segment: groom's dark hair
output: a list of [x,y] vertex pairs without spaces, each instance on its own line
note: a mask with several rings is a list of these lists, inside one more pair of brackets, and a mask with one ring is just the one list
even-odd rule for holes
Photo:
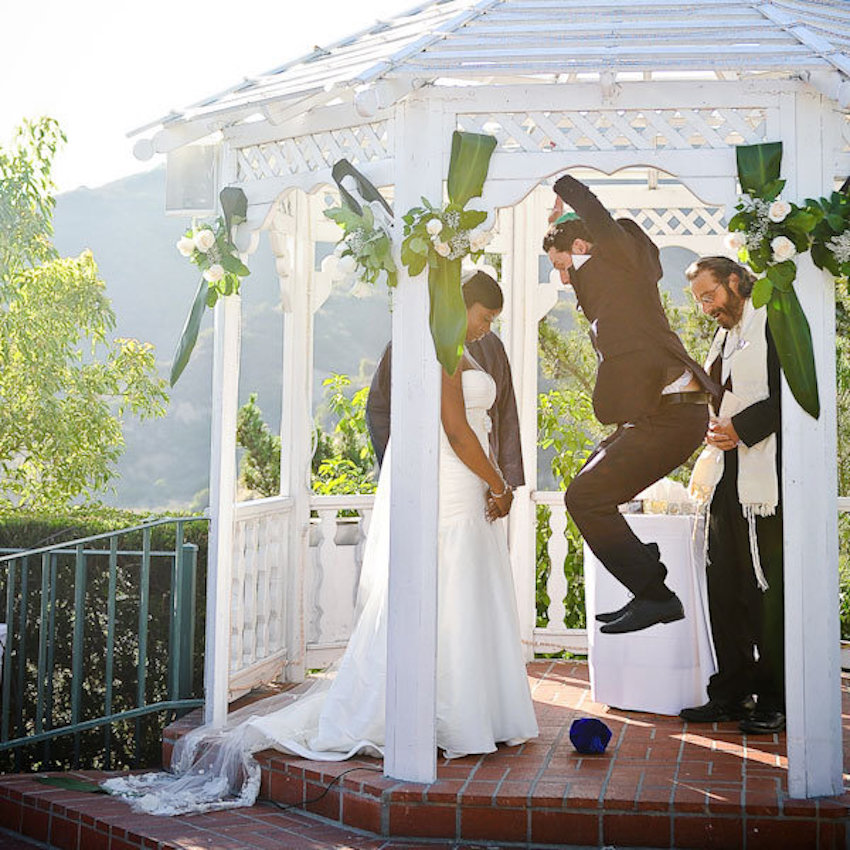
[[575,239],[581,239],[589,243],[593,243],[592,235],[584,223],[580,218],[573,218],[551,225],[545,235],[542,244],[543,251],[548,252],[552,247],[561,252],[570,252]]
[[503,293],[498,283],[488,274],[480,270],[473,273],[463,282],[462,289],[463,298],[467,309],[477,302],[481,304],[488,310],[501,310],[504,303]]

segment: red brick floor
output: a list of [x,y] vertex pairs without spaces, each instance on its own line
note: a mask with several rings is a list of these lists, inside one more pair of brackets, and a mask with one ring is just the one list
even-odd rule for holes
[[[742,736],[734,723],[687,727],[679,718],[610,709],[591,701],[587,665],[579,662],[539,661],[528,666],[541,734],[537,740],[485,756],[438,762],[438,781],[426,786],[384,778],[377,760],[363,758],[342,763],[311,762],[268,751],[259,755],[263,770],[262,797],[307,809],[282,811],[264,803],[242,810],[173,818],[134,815],[122,801],[52,789],[24,776],[0,778],[0,826],[64,848],[127,850],[148,847],[160,850],[235,850],[239,848],[364,848],[424,847],[582,847],[766,848],[846,848],[850,839],[850,794],[819,800],[789,800],[784,735]],[[568,737],[569,724],[578,716],[599,716],[614,732],[604,755],[585,757],[573,750]],[[850,765],[850,678],[843,679],[845,765]],[[174,732],[181,733],[192,721],[184,721]]]

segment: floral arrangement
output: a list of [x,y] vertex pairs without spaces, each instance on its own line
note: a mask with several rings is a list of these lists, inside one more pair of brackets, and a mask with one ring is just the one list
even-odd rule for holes
[[[468,256],[478,261],[492,236],[480,228],[488,216],[486,212],[464,209],[471,197],[481,196],[496,140],[493,136],[455,131],[453,135],[447,183],[448,203],[439,208],[422,197],[422,206],[412,208],[403,216],[404,228],[400,259],[413,277],[428,269],[429,305],[429,323],[438,361],[450,374],[454,373],[461,358],[466,335],[466,310],[461,289],[461,261]],[[340,191],[341,204],[323,212],[345,231],[336,248],[336,277],[356,279],[352,293],[359,294],[362,283],[374,284],[385,277],[389,287],[397,286],[397,269],[393,259],[391,230],[392,210],[376,188],[346,160],[340,160],[333,166],[332,175]]]
[[206,305],[212,309],[219,297],[238,293],[242,278],[249,275],[250,271],[241,261],[228,235],[224,218],[220,216],[213,225],[205,224],[189,228],[177,243],[178,251],[201,269],[203,278],[208,285]]
[[174,385],[187,365],[196,342],[205,308],[213,308],[220,297],[238,293],[242,278],[249,274],[248,268],[242,263],[232,239],[232,234],[236,225],[246,220],[247,210],[247,199],[242,189],[235,187],[225,187],[219,194],[222,216],[212,225],[206,224],[189,228],[177,244],[178,251],[201,269],[202,273],[172,361],[170,384]]
[[412,275],[420,273],[427,263],[432,266],[436,265],[436,257],[452,260],[462,259],[468,256],[475,260],[479,259],[492,238],[492,233],[478,228],[487,218],[487,213],[476,210],[464,210],[456,204],[450,203],[441,208],[435,208],[427,199],[422,198],[423,207],[414,207],[403,217],[405,238],[402,244],[402,260]]
[[392,244],[389,232],[389,219],[383,207],[375,201],[361,207],[360,214],[345,204],[324,211],[324,215],[338,224],[345,232],[334,253],[337,259],[337,276],[341,278],[352,278],[375,286],[383,279],[391,289],[397,285],[397,270],[392,257]]
[[780,142],[742,146],[736,149],[739,181],[745,194],[729,224],[726,246],[759,276],[751,296],[755,307],[767,305],[769,324],[783,371],[793,394],[802,407],[816,419],[819,414],[819,401],[810,329],[793,287],[797,269],[794,257],[810,250],[814,264],[839,278],[850,277],[850,198],[843,192],[833,192],[829,198],[807,199],[800,205],[778,198],[787,182],[779,178],[782,149]]

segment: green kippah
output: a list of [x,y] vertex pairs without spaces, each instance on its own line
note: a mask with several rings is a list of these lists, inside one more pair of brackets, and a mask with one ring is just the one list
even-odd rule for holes
[[574,220],[578,220],[579,216],[573,212],[567,212],[558,217],[554,223],[559,224],[568,221]]

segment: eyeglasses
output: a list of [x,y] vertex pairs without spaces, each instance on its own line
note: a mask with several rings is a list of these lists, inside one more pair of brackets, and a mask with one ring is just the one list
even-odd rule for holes
[[722,282],[718,282],[715,286],[699,297],[694,296],[694,299],[698,304],[707,306],[714,303],[716,290],[722,286]]

